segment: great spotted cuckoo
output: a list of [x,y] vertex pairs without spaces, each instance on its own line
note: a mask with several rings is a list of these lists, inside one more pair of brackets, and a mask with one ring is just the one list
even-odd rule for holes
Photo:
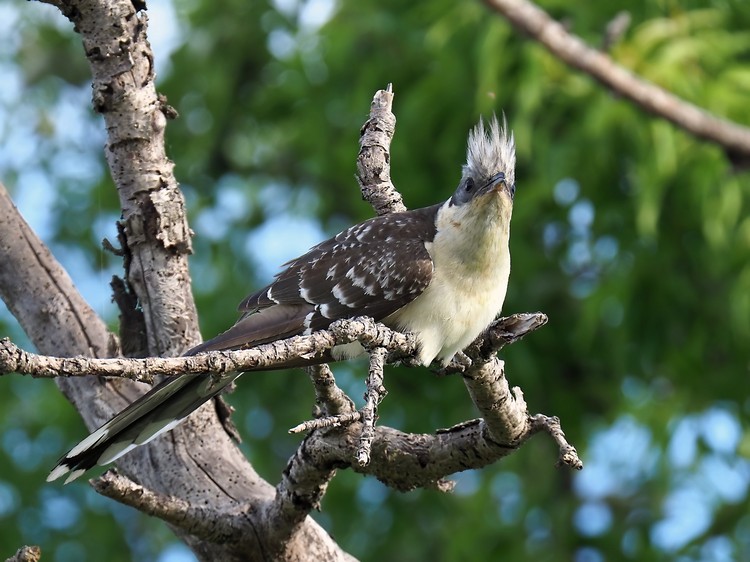
[[[468,135],[467,159],[459,185],[448,201],[424,208],[376,217],[354,226],[317,245],[302,256],[287,263],[272,283],[247,298],[238,306],[243,315],[229,330],[187,352],[189,356],[208,351],[244,348],[322,329],[339,319],[368,316],[396,330],[414,333],[418,341],[417,361],[426,366],[436,359],[444,364],[476,338],[499,315],[505,297],[510,270],[509,237],[515,186],[515,148],[513,136],[494,117],[487,128],[482,121]],[[67,483],[97,464],[104,465],[169,430],[236,379],[242,373],[233,373],[222,376],[183,376],[165,380],[87,437],[61,459],[48,478],[50,482],[69,472]],[[348,359],[364,352],[357,343],[334,348],[328,357],[318,358],[317,362]]]

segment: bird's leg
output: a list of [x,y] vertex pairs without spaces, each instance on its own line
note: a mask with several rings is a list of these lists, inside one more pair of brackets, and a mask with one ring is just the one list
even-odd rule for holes
[[366,383],[365,404],[361,410],[362,422],[362,429],[355,457],[357,462],[361,466],[369,465],[372,441],[374,437],[374,428],[377,417],[377,407],[388,392],[383,385],[385,361],[387,353],[386,348],[378,347],[370,350],[370,364]]

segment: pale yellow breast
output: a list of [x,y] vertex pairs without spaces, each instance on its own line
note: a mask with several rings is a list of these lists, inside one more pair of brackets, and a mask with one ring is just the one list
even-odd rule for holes
[[468,345],[491,323],[500,312],[506,293],[510,269],[510,257],[508,249],[509,231],[501,224],[483,223],[479,232],[466,232],[466,223],[448,207],[441,209],[438,215],[438,231],[433,242],[426,245],[433,260],[434,270],[431,283],[419,297],[386,319],[385,323],[401,330],[407,330],[416,334],[420,341],[420,361],[426,365],[436,358],[447,364],[455,353]]

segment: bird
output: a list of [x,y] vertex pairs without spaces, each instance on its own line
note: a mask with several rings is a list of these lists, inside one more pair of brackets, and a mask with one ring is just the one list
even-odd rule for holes
[[[510,224],[515,194],[515,140],[503,116],[502,125],[494,115],[486,124],[482,118],[468,133],[466,159],[457,188],[446,201],[423,208],[378,216],[351,227],[311,248],[307,253],[286,263],[270,284],[244,299],[239,305],[240,319],[226,331],[186,352],[186,356],[210,351],[246,348],[324,329],[336,320],[367,316],[393,329],[414,334],[418,342],[415,362],[428,367],[435,360],[446,366],[455,354],[477,338],[501,312],[510,276]],[[96,465],[105,465],[175,427],[201,405],[218,394],[243,373],[219,375],[179,376],[165,379],[79,443],[61,458],[47,478],[49,482],[68,474],[66,484]],[[357,342],[335,347],[326,356],[300,360],[285,367],[350,359],[365,352]]]

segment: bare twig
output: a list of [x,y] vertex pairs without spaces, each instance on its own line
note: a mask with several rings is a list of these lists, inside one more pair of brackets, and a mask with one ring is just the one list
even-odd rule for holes
[[386,90],[380,90],[375,94],[371,106],[370,117],[363,126],[360,133],[360,149],[357,161],[357,177],[363,197],[371,204],[378,215],[406,211],[401,194],[395,188],[390,177],[390,158],[389,149],[395,130],[396,119],[391,110],[393,98],[392,84],[389,84]]
[[716,143],[723,147],[729,154],[750,157],[750,129],[714,115],[641,78],[613,61],[608,55],[589,46],[577,36],[571,34],[539,7],[528,0],[484,0],[487,5],[505,16],[514,26],[545,46],[551,53],[569,65],[587,73],[622,96],[634,102],[646,111],[662,117],[699,138]]
[[354,402],[336,384],[332,371],[327,364],[308,367],[306,370],[312,379],[316,393],[316,405],[319,409],[315,414],[321,416],[314,419],[305,421],[288,430],[291,434],[307,432],[321,429],[341,427],[361,420],[362,416],[360,411],[356,411]]
[[288,430],[289,433],[294,434],[308,432],[320,429],[333,428],[341,427],[362,420],[362,411],[354,411],[352,412],[328,416],[305,421]]
[[531,429],[532,432],[545,431],[553,438],[559,449],[559,453],[558,466],[568,466],[579,471],[583,468],[583,464],[578,455],[575,447],[569,444],[561,427],[559,418],[546,416],[542,414],[537,414],[530,417]]

